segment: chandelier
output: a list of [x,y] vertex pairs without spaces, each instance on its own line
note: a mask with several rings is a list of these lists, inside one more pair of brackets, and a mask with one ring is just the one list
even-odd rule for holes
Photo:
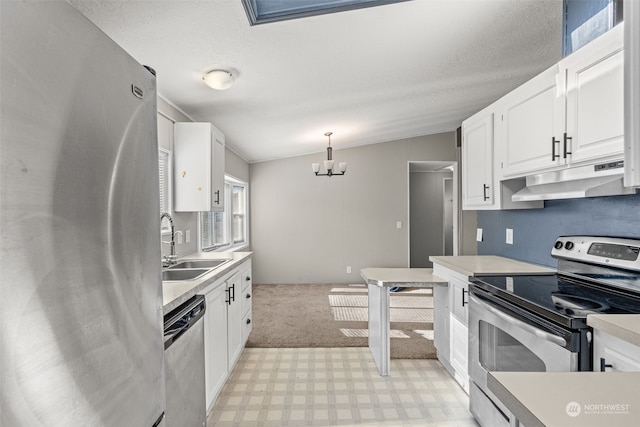
[[312,163],[312,169],[316,176],[328,176],[328,177],[340,175],[345,175],[347,167],[347,162],[339,162],[338,167],[340,172],[338,173],[334,172],[334,162],[332,158],[332,154],[331,139],[332,132],[327,132],[323,134],[329,138],[329,144],[327,148],[327,160],[324,161],[324,165],[327,173],[319,173],[320,169],[320,163]]

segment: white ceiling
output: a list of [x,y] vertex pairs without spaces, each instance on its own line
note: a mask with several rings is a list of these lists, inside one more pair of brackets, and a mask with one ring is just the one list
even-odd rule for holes
[[[78,9],[140,62],[157,70],[158,93],[197,121],[210,121],[225,133],[228,145],[247,160],[253,162],[324,151],[327,141],[324,132],[333,131],[332,144],[336,149],[455,130],[464,119],[559,60],[561,56],[561,0],[414,0],[396,4],[250,27],[240,0],[176,1],[104,1],[68,0]],[[225,91],[216,91],[204,85],[201,79],[202,73],[217,68],[229,69],[238,77],[233,87]]]

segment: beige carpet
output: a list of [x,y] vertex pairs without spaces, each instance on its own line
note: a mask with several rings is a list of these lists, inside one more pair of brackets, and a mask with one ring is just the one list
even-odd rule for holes
[[[349,347],[364,347],[368,345],[367,332],[367,288],[363,285],[301,285],[269,285],[253,284],[253,329],[247,343],[248,347],[278,348]],[[436,358],[436,353],[433,344],[433,300],[430,289],[407,289],[391,294],[391,357],[395,359],[421,359]]]

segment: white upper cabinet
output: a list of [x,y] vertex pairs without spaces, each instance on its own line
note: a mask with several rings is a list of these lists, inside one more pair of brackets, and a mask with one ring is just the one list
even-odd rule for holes
[[624,146],[623,59],[623,23],[563,59],[557,64],[516,89],[500,100],[503,106],[500,113],[506,129],[506,142],[504,150],[498,154],[499,175],[505,179],[565,168],[572,165],[580,165],[622,158]]
[[496,103],[481,111],[463,122],[462,127],[462,204],[464,210],[517,209],[539,208],[544,206],[542,201],[527,202],[513,202],[510,197],[525,186],[525,179],[501,182],[495,168],[496,161],[495,150],[504,151],[504,127],[495,112],[501,104]]
[[462,170],[462,185],[463,209],[478,208],[492,206],[494,202],[493,163],[493,112],[484,110],[463,122],[462,129],[462,161],[464,166]]
[[566,85],[564,91],[566,98],[566,138],[562,134],[562,157],[566,156],[568,163],[582,163],[593,159],[622,158],[624,149],[624,63],[623,40],[623,24],[620,24],[560,62],[560,71]]
[[225,156],[225,140],[224,135],[210,123],[174,123],[174,210],[195,212],[204,211],[224,211],[224,178]]
[[511,92],[502,99],[503,108],[499,110],[499,118],[503,125],[505,142],[503,152],[498,154],[500,170],[497,172],[503,177],[521,176],[529,172],[545,169],[560,164],[560,141],[556,135],[563,132],[564,124],[564,103],[559,99],[556,81],[559,66],[555,65]]

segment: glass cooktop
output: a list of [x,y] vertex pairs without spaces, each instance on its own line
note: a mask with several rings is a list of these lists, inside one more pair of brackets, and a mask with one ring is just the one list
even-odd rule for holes
[[583,323],[588,314],[635,314],[640,313],[640,293],[636,294],[623,289],[617,290],[586,283],[580,283],[575,279],[559,275],[543,275],[541,276],[493,276],[477,277],[472,280],[475,285],[488,293],[561,323],[571,326],[577,323]]

